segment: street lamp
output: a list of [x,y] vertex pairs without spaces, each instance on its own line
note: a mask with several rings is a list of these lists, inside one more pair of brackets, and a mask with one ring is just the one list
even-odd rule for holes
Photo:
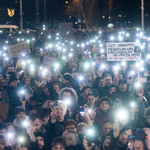
[[23,19],[22,6],[22,0],[20,0],[20,20],[21,32],[23,29]]
[[44,19],[46,25],[46,0],[44,0]]
[[141,25],[143,31],[144,29],[144,0],[141,0]]

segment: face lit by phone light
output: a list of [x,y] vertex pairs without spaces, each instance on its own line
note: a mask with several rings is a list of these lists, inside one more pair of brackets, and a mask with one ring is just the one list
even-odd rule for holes
[[17,121],[22,123],[23,119],[24,121],[26,117],[25,112],[19,112],[16,116]]
[[43,137],[39,136],[37,136],[36,139],[38,145],[40,150],[43,150],[44,145],[44,141]]
[[64,101],[59,101],[58,104],[58,106],[54,106],[54,111],[58,118],[64,118],[65,115],[67,110],[67,106]]

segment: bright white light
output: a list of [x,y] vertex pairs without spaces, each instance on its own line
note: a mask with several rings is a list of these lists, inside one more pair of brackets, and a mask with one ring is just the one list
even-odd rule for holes
[[59,33],[55,34],[58,36],[59,36]]
[[145,46],[143,45],[142,44],[140,48],[143,49],[144,49]]
[[129,33],[126,33],[126,36],[129,37]]
[[47,46],[51,48],[52,46],[52,44],[50,44]]
[[31,40],[27,40],[28,44],[30,41]]
[[112,36],[109,38],[112,40],[114,40],[114,37]]
[[26,32],[29,33],[29,31]]
[[63,49],[63,52],[67,51],[65,50],[67,49]]
[[138,88],[142,87],[141,86],[141,85],[138,81],[136,84],[135,82],[135,87]]
[[104,69],[105,67],[104,63],[103,65],[102,63],[101,68]]
[[100,44],[100,47],[104,46],[102,45],[104,44]]
[[71,103],[72,102],[68,99],[65,100],[65,101],[67,105],[70,105]]
[[74,55],[71,53],[70,52],[69,57],[72,57]]
[[131,107],[134,107],[135,105],[136,104],[132,102],[131,105]]
[[29,60],[26,62],[30,63],[32,61]]
[[122,33],[125,34],[124,30]]
[[139,39],[137,39],[136,42],[139,43]]
[[100,34],[103,32],[99,31],[99,35]]
[[126,62],[121,62],[121,63],[124,67],[126,64]]
[[4,54],[3,52],[3,56],[6,56],[5,52]]
[[140,32],[140,37],[143,37],[143,32]]
[[18,41],[20,41],[19,37],[17,40]]
[[137,62],[136,65],[136,67],[140,67],[141,66],[139,62]]
[[79,44],[77,44],[77,47],[79,47]]
[[24,41],[24,39],[21,40]]
[[144,71],[144,70],[143,66],[141,69],[140,67],[140,71]]
[[150,54],[146,56],[148,57],[146,58],[150,59]]
[[8,60],[10,58],[6,57],[5,56],[5,60]]
[[104,53],[105,50],[103,49],[101,49],[101,53]]
[[32,38],[33,41],[35,41],[35,38]]
[[55,65],[56,68],[59,68],[59,64],[57,62]]
[[90,42],[86,42],[87,46],[89,43]]
[[95,62],[92,62],[92,65],[95,66]]
[[81,46],[84,47],[84,43],[83,42]]
[[25,94],[25,91],[23,90],[21,90],[21,94]]
[[134,75],[135,75],[135,71],[131,71],[131,74]]
[[93,111],[90,109],[88,109],[88,113],[91,113]]
[[19,31],[19,34],[21,34],[21,31]]
[[24,141],[24,137],[21,136],[19,137],[18,138],[19,143],[23,143]]
[[65,60],[67,58],[63,56],[63,60]]
[[121,32],[118,33],[121,35]]
[[74,44],[72,40],[70,43],[71,45]]
[[95,39],[98,39],[98,37],[95,37]]
[[26,127],[29,125],[29,122],[27,121],[23,121],[22,124],[25,128]]
[[90,67],[89,63],[85,63],[85,68],[89,68]]
[[2,48],[5,50],[8,48],[4,47]]
[[31,65],[31,68],[34,68],[34,65]]
[[123,37],[122,36],[118,36],[119,40],[122,41],[123,39]]
[[80,76],[79,79],[81,82],[83,80],[83,76]]
[[8,41],[5,42],[8,43]]
[[123,121],[127,120],[128,116],[128,112],[127,111],[123,109],[118,109],[120,110],[116,111],[115,115],[116,119],[121,120],[119,121]]
[[138,31],[141,29],[137,28],[137,32]]
[[51,38],[51,36],[48,36],[48,38]]
[[13,138],[13,133],[7,133],[7,137],[10,139]]
[[90,129],[89,131],[88,129],[88,134],[91,135],[94,133],[92,129]]
[[118,66],[114,66],[114,70],[118,71],[119,67],[118,69]]
[[140,63],[143,64],[144,64],[144,61],[142,59]]

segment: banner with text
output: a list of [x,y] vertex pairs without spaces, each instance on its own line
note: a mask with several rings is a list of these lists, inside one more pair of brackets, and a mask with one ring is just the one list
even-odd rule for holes
[[24,42],[25,43],[21,43],[9,46],[8,49],[9,54],[10,58],[14,58],[20,56],[21,56],[22,53],[26,53],[25,54],[32,52],[30,51],[30,47],[29,44]]
[[106,46],[107,52],[107,61],[136,61],[141,60],[141,56],[140,49],[141,43],[129,42],[126,42],[122,43],[107,43],[107,48]]

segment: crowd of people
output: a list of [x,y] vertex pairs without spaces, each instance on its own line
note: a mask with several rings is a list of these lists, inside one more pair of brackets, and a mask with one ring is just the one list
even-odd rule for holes
[[[143,46],[140,51],[142,55],[140,62],[133,61],[119,62],[108,62],[105,47],[106,42],[116,41],[112,35],[113,32],[108,33],[100,31],[91,33],[81,32],[76,33],[74,40],[65,39],[57,32],[53,31],[49,32],[45,31],[27,31],[25,34],[20,31],[16,33],[0,34],[0,48],[1,46],[0,57],[1,64],[0,73],[0,150],[91,150],[150,150],[150,87],[149,83],[150,79],[150,69],[149,38],[144,36],[143,30],[133,36],[129,37],[130,31],[120,31],[118,35],[123,37],[116,40],[126,42],[140,40]],[[30,46],[31,53],[18,53],[18,57],[14,58],[9,58],[8,46],[26,41]],[[48,64],[43,64],[44,55],[51,55],[55,60]],[[75,39],[80,37],[80,41]]]

